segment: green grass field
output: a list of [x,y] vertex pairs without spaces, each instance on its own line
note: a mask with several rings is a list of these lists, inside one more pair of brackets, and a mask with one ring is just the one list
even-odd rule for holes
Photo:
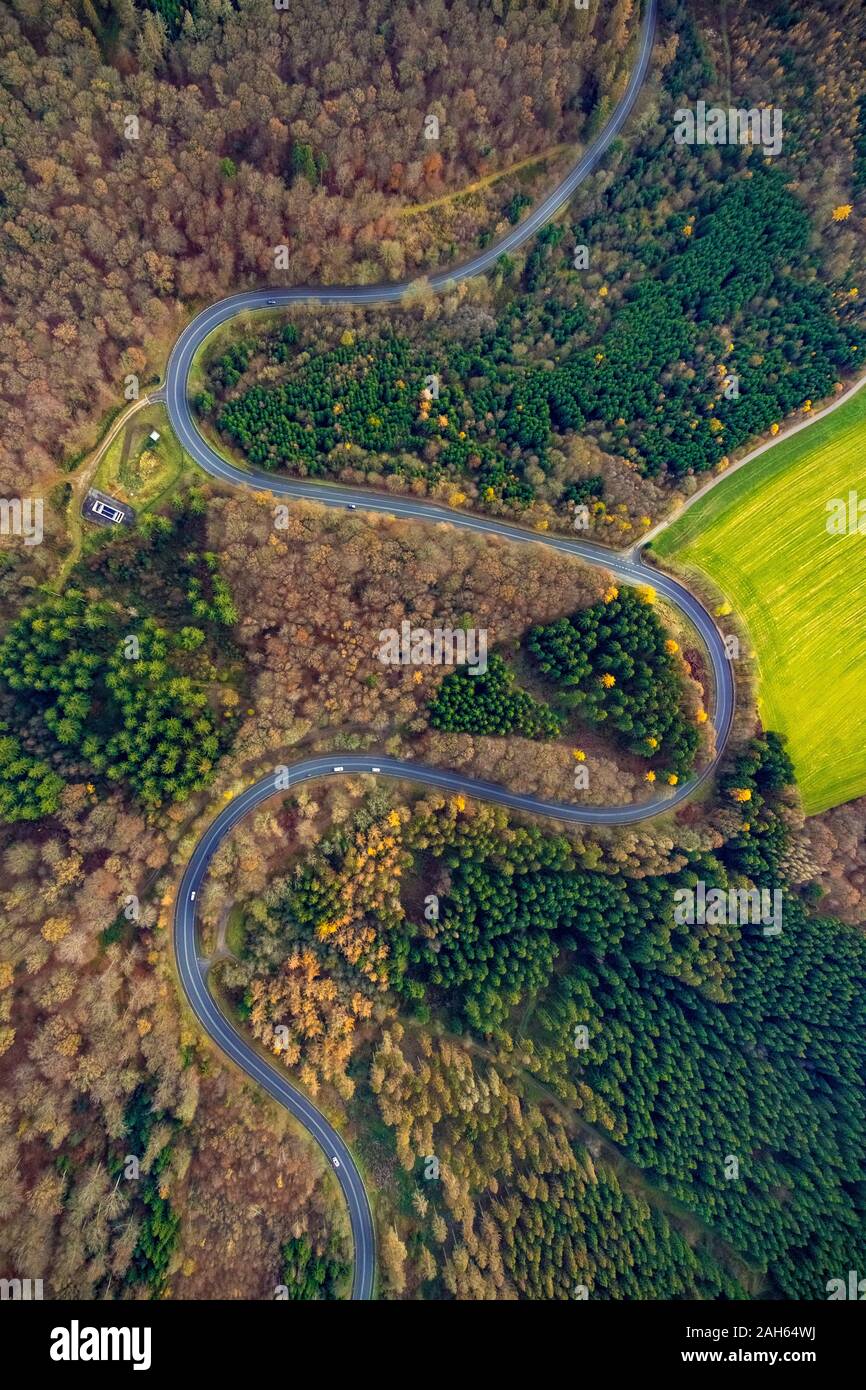
[[763,726],[786,733],[807,813],[814,814],[866,792],[866,534],[829,535],[827,502],[855,491],[866,502],[866,387],[832,414],[778,445],[722,482],[654,541],[655,554],[686,572],[698,571],[708,576],[730,601],[749,632],[759,668],[759,708]]

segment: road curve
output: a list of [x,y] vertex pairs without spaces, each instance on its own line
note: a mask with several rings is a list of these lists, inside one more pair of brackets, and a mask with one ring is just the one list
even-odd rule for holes
[[[222,481],[284,497],[309,498],[325,505],[360,509],[453,525],[523,543],[543,544],[600,566],[624,582],[639,583],[650,579],[659,594],[690,618],[707,647],[712,665],[715,694],[713,709],[717,755],[700,775],[650,802],[619,807],[594,807],[560,803],[514,793],[498,785],[432,767],[369,754],[318,756],[293,764],[277,782],[274,773],[248,788],[227,805],[198,841],[179,885],[174,918],[174,949],[180,980],[197,1021],[228,1057],[303,1123],[333,1165],[347,1202],[354,1247],[353,1299],[371,1298],[375,1275],[375,1231],[368,1196],[352,1155],[335,1129],[280,1068],[270,1065],[220,1010],[207,985],[207,964],[197,953],[196,906],[211,860],[224,837],[253,809],[280,791],[326,775],[373,773],[467,794],[515,809],[585,824],[631,824],[678,805],[711,773],[727,739],[734,711],[734,679],[719,630],[699,601],[671,576],[645,568],[639,548],[619,554],[587,541],[533,532],[514,524],[460,513],[439,505],[357,489],[303,481],[240,468],[223,459],[200,435],[188,400],[188,379],[196,353],[213,330],[245,311],[309,302],[377,305],[398,302],[411,291],[414,281],[374,286],[333,286],[260,289],[236,294],[205,309],[182,331],[168,359],[163,395],[173,430],[187,453],[208,473]],[[502,239],[463,264],[423,277],[431,289],[443,289],[484,272],[502,255],[520,247],[547,224],[599,162],[623,126],[646,79],[655,36],[658,0],[646,0],[636,60],[625,90],[609,120],[565,178],[531,214]]]

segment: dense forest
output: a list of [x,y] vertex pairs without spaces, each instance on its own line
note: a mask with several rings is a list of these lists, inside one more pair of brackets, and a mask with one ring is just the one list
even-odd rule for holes
[[[266,771],[300,743],[323,749],[378,747],[394,756],[414,757],[507,783],[515,789],[573,800],[576,748],[585,753],[591,781],[582,797],[590,803],[624,803],[649,795],[647,749],[633,756],[612,728],[591,721],[580,704],[563,711],[562,734],[540,740],[513,726],[508,733],[477,729],[452,718],[431,719],[431,704],[445,688],[445,667],[384,665],[376,658],[383,626],[398,629],[408,614],[418,628],[486,629],[489,649],[515,673],[514,689],[533,693],[535,715],[550,720],[538,707],[558,699],[554,686],[544,687],[522,647],[528,631],[600,602],[611,587],[611,577],[569,556],[460,531],[301,504],[291,506],[286,529],[275,529],[272,499],[212,496],[208,509],[208,549],[218,553],[240,617],[233,634],[248,664],[252,714],[240,723],[233,756]],[[677,655],[683,707],[696,721],[706,678],[693,647],[682,638],[683,656]],[[744,708],[749,682],[743,669]]]
[[[568,717],[574,709],[590,724],[613,731],[634,756],[648,760],[644,780],[674,786],[693,769],[708,717],[679,646],[655,613],[655,591],[648,585],[632,589],[610,584],[598,602],[547,625],[533,627],[525,637],[524,648],[546,684],[547,703],[515,685],[515,674],[499,653],[492,653],[484,673],[459,667],[445,677],[430,704],[430,720],[434,729],[497,736],[516,734],[529,739],[550,739],[569,732]],[[585,750],[573,750],[577,760],[585,763]]]
[[633,752],[654,761],[646,776],[654,781],[660,763],[659,774],[671,786],[693,768],[700,741],[700,727],[709,717],[702,705],[688,713],[684,709],[687,687],[682,678],[685,665],[677,641],[670,636],[654,611],[655,593],[648,585],[638,589],[609,587],[600,602],[556,623],[532,629],[527,645],[541,672],[594,723],[610,724]]
[[[24,1269],[44,1281],[46,1298],[200,1297],[271,1298],[283,1275],[282,1246],[303,1231],[318,1262],[345,1236],[326,1165],[278,1112],[262,1105],[181,1016],[170,962],[171,838],[110,789],[99,802],[80,784],[64,789],[58,811],[29,838],[16,826],[0,848],[0,1205],[3,1214],[0,1263],[4,1277]],[[203,1250],[236,1251],[234,1261],[203,1257]]]
[[595,1299],[741,1298],[744,1290],[703,1245],[694,1249],[648,1201],[624,1191],[614,1173],[573,1142],[563,1118],[529,1101],[496,1070],[457,1044],[408,1035],[398,1023],[386,1030],[370,1066],[370,1085],[383,1121],[393,1130],[405,1187],[410,1189],[411,1232],[403,1242],[394,1225],[387,1229],[381,1255],[388,1292],[466,1299]]
[[[631,603],[604,574],[571,557],[519,551],[499,540],[455,532],[432,539],[423,527],[325,512],[314,505],[293,508],[286,528],[275,529],[272,502],[191,488],[135,529],[93,536],[62,593],[47,593],[25,608],[0,643],[0,817],[5,822],[37,820],[58,810],[68,786],[80,786],[96,801],[115,784],[163,822],[243,763],[265,769],[301,740],[316,747],[384,745],[392,754],[422,758],[493,777],[521,789],[573,799],[576,756],[592,774],[582,795],[590,802],[624,802],[648,794],[658,774],[672,784],[710,749],[701,735],[705,678],[691,648],[682,654],[645,586]],[[432,666],[383,666],[376,656],[383,623],[398,627],[408,612],[426,628],[482,627],[497,647],[480,677]],[[557,622],[593,626],[596,642],[581,673],[548,680],[531,650]],[[542,744],[530,762],[523,755],[528,740]],[[533,662],[517,680],[513,666]],[[604,642],[596,625],[604,614]],[[662,693],[652,704],[653,681]]]
[[[779,432],[785,419],[835,395],[858,368],[866,345],[858,283],[863,247],[850,233],[857,216],[856,138],[851,140],[855,171],[831,207],[809,198],[811,129],[798,119],[788,122],[782,158],[772,161],[751,146],[671,147],[672,111],[686,93],[711,91],[719,78],[686,10],[670,5],[666,12],[677,38],[663,72],[659,120],[643,127],[618,160],[617,178],[582,191],[566,218],[544,228],[523,254],[502,257],[488,282],[453,300],[424,302],[422,326],[405,323],[401,334],[370,313],[338,327],[319,317],[214,348],[207,389],[197,397],[202,416],[258,466],[388,484],[568,528],[592,529],[613,542],[634,541],[660,513],[674,488],[690,490],[703,472],[722,469],[754,439]],[[794,27],[785,23],[783,69],[788,78],[800,72]],[[847,126],[859,130],[860,107],[848,107]],[[521,215],[513,200],[503,210],[507,222]]]
[[[4,773],[0,846],[0,1064],[4,1097],[0,1163],[4,1267],[17,1268],[20,1255],[57,1296],[273,1297],[274,1288],[343,1296],[347,1280],[343,1220],[318,1158],[279,1110],[261,1106],[180,1016],[170,958],[174,876],[221,800],[297,746],[311,749],[385,741],[404,754],[434,738],[457,739],[459,758],[496,757],[491,773],[508,779],[522,740],[438,734],[429,728],[428,705],[443,671],[382,668],[376,657],[378,630],[412,606],[418,622],[457,625],[468,617],[492,629],[508,650],[536,619],[546,623],[600,599],[606,580],[569,557],[522,553],[496,540],[450,532],[432,539],[424,527],[300,506],[285,530],[275,531],[270,501],[192,488],[139,528],[93,534],[61,594],[37,592],[4,637],[0,753]],[[314,800],[298,816],[257,818],[239,861],[231,849],[215,865],[216,888],[227,865],[263,888],[273,855],[284,856],[286,842],[312,845],[322,834]],[[586,734],[600,797],[628,796],[628,774],[600,738]],[[552,763],[531,771],[569,795],[572,750],[552,741]],[[212,768],[202,771],[204,739],[186,743],[187,717],[195,723],[205,710],[220,747]],[[201,1244],[240,1252],[237,1261],[201,1260]],[[168,692],[181,708],[169,721],[155,715]],[[140,1160],[137,1179],[116,1167],[131,1154]],[[187,711],[183,701],[190,690],[207,695]]]
[[550,706],[516,687],[514,674],[498,652],[490,655],[485,673],[472,674],[463,666],[445,676],[430,707],[431,726],[440,730],[500,735],[516,732],[527,738],[550,738],[561,733],[563,720]]
[[[726,464],[749,440],[776,431],[787,416],[832,395],[857,368],[866,343],[856,287],[828,284],[812,245],[809,219],[785,175],[771,167],[738,168],[728,149],[729,168],[703,190],[687,219],[673,213],[653,226],[653,239],[609,269],[600,285],[572,265],[577,245],[612,241],[606,213],[571,226],[552,224],[540,233],[521,275],[513,263],[500,263],[495,301],[448,321],[442,310],[397,334],[370,315],[330,344],[327,326],[289,324],[268,334],[241,338],[211,355],[207,388],[196,397],[199,411],[256,466],[314,476],[380,475],[408,489],[449,487],[452,504],[471,500],[482,508],[525,513],[532,503],[554,503],[557,524],[597,528],[614,540],[633,539],[651,523],[653,493],[630,495],[622,476],[627,467],[672,485]],[[594,474],[570,446],[574,435],[592,438],[600,452],[622,461]],[[591,514],[577,522],[578,506]]]
[[[427,1295],[570,1297],[581,1267],[595,1297],[665,1297],[695,1286],[702,1296],[743,1296],[745,1283],[785,1297],[821,1298],[827,1277],[861,1258],[865,1167],[863,1006],[866,947],[861,934],[830,918],[816,918],[783,876],[790,842],[791,767],[781,741],[772,734],[754,739],[726,765],[719,796],[731,809],[724,834],[711,851],[696,844],[665,867],[617,865],[588,836],[578,840],[510,822],[503,811],[430,796],[410,805],[379,790],[247,908],[245,949],[224,974],[256,1036],[271,1043],[276,1022],[290,1035],[276,1050],[313,1091],[338,1092],[364,1115],[374,1096],[414,1193],[393,1236]],[[742,1262],[683,1267],[683,1250],[653,1210],[653,1234],[605,1168],[602,1146],[593,1165],[575,1142],[569,1114],[641,1169],[649,1191],[672,1194]],[[677,926],[673,892],[700,881],[723,889],[751,882],[783,893],[783,930],[767,935],[758,922]],[[560,1104],[529,1102],[523,1079],[541,1080]],[[624,1267],[605,1259],[624,1239],[633,1257]],[[644,1268],[636,1253],[648,1237],[659,1261]],[[438,1161],[437,1182],[424,1180],[432,1156]],[[456,1107],[448,1102],[455,1089],[469,1101]]]
[[[356,14],[353,0],[287,21],[267,0],[138,6],[131,0],[79,0],[75,5],[12,0],[0,19],[6,140],[0,166],[0,294],[8,308],[0,365],[4,426],[0,466],[4,488],[51,487],[59,464],[75,467],[93,440],[97,417],[118,410],[130,374],[146,389],[160,374],[165,353],[194,303],[273,277],[273,248],[289,246],[285,283],[415,277],[510,226],[555,168],[523,185],[514,176],[449,201],[463,186],[593,129],[621,86],[636,18],[633,5],[435,4],[416,17],[403,10]],[[447,443],[449,486],[480,504],[525,510],[529,495],[541,521],[568,519],[571,486],[603,476],[593,528],[627,540],[666,505],[652,476],[688,488],[695,472],[720,465],[748,440],[837,388],[862,354],[862,94],[865,89],[861,10],[855,0],[835,0],[800,18],[789,5],[717,7],[663,0],[652,82],[629,129],[562,219],[464,299],[446,296],[436,311],[448,323],[459,310],[479,322],[471,335],[451,324],[436,365],[448,390],[466,390],[461,356],[479,360],[497,407],[476,438],[439,439],[431,410],[414,485],[433,485]],[[769,166],[749,147],[673,147],[672,112],[696,96],[785,107],[783,154]],[[374,443],[329,465],[388,476],[418,466],[419,449],[386,456]],[[11,551],[24,573],[47,567],[62,535],[54,523],[51,547]],[[424,140],[424,116],[439,111],[440,140]],[[706,296],[696,287],[704,276],[723,290]],[[523,432],[505,421],[515,414],[530,416]],[[574,266],[579,246],[589,249],[587,269]],[[138,139],[127,138],[126,117],[138,120]],[[718,388],[739,377],[737,399]],[[340,36],[354,34],[350,64]]]
[[[138,3],[133,0],[9,0],[0,13],[0,247],[0,293],[4,306],[0,377],[4,422],[0,477],[4,489],[48,483],[59,464],[75,464],[102,414],[121,405],[128,375],[152,384],[192,304],[273,276],[275,247],[288,247],[286,282],[381,278],[446,255],[448,246],[401,212],[576,139],[604,111],[624,79],[634,21],[632,0],[576,10],[570,0],[475,4],[470,0],[433,0],[422,7],[356,0],[279,11],[271,0]],[[476,231],[493,217],[484,199],[472,222]],[[438,138],[425,136],[428,116],[439,121]],[[529,167],[527,187],[550,176]]]
[[[143,534],[111,539],[78,567],[77,579],[100,593],[92,598],[73,583],[24,610],[0,644],[0,697],[21,736],[7,733],[0,745],[0,803],[6,820],[31,819],[58,810],[64,774],[124,783],[146,808],[179,801],[207,785],[236,728],[238,695],[224,668],[238,661],[227,631],[238,618],[215,553],[194,549],[194,531],[202,525],[203,499],[191,493],[171,516],[155,515],[142,522]],[[222,682],[221,709],[213,708]]]
[[[94,536],[62,592],[35,595],[0,643],[0,820],[0,1067],[3,1095],[0,1149],[1,1263],[4,1275],[25,1265],[53,1297],[269,1297],[289,1277],[282,1248],[304,1235],[308,1278],[342,1294],[346,1281],[342,1223],[323,1163],[277,1111],[262,1110],[180,1016],[169,954],[174,864],[179,839],[209,807],[201,792],[220,774],[237,732],[249,677],[232,633],[239,614],[208,538],[205,499],[193,489],[138,529]],[[198,1260],[201,1245],[245,1251],[239,1265]],[[230,1175],[245,1172],[242,1198]]]

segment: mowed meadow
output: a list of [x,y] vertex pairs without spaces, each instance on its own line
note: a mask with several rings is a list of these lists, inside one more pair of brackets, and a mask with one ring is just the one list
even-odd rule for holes
[[750,635],[759,668],[759,710],[763,725],[786,733],[807,813],[814,814],[866,792],[866,535],[853,530],[841,535],[828,533],[829,503],[855,492],[866,504],[866,386],[836,410],[768,450],[715,487],[658,537],[653,548],[660,558],[708,576],[738,612]]

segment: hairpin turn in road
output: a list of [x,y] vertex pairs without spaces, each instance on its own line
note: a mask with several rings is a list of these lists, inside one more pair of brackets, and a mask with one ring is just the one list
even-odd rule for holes
[[[189,400],[188,379],[197,352],[213,330],[246,311],[306,303],[384,305],[401,301],[413,288],[412,281],[374,286],[314,286],[243,291],[209,307],[195,317],[177,339],[168,362],[164,395],[172,427],[181,445],[202,469],[221,481],[283,497],[308,498],[328,506],[351,507],[430,522],[442,522],[520,543],[542,544],[576,556],[629,583],[651,582],[658,593],[691,620],[707,647],[713,672],[716,755],[698,776],[652,801],[619,807],[578,806],[512,793],[504,787],[443,770],[372,754],[309,758],[293,765],[277,784],[274,773],[249,787],[227,805],[198,841],[182,877],[175,906],[174,933],[175,957],[182,986],[199,1024],[226,1055],[298,1119],[318,1143],[333,1167],[347,1202],[354,1248],[353,1299],[371,1298],[375,1280],[375,1231],[369,1199],[355,1161],[336,1130],[278,1066],[271,1066],[221,1011],[207,986],[207,965],[197,953],[196,904],[211,861],[223,838],[250,812],[283,789],[320,777],[364,773],[403,779],[487,800],[518,810],[585,824],[632,824],[677,806],[713,773],[730,731],[734,707],[734,681],[721,634],[707,610],[681,583],[643,564],[640,547],[618,554],[592,542],[532,532],[511,523],[463,514],[433,503],[283,477],[237,467],[221,457],[198,432]],[[520,247],[546,225],[599,163],[628,118],[648,73],[656,26],[657,0],[647,0],[638,40],[637,57],[627,85],[610,118],[557,188],[523,221],[500,240],[457,268],[432,273],[424,283],[440,291],[484,272],[502,255]]]

